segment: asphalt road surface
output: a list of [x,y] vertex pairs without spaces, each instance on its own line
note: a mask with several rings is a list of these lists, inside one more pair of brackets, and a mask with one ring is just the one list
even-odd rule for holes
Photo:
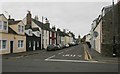
[[97,61],[90,61],[85,59],[85,54],[86,56],[84,48],[82,44],[79,45],[67,48],[61,50],[53,51],[49,51],[43,50],[37,51],[39,52],[33,55],[21,56],[19,56],[15,57],[6,59],[2,59],[2,71],[5,72],[118,72],[118,64],[114,63],[104,63]]

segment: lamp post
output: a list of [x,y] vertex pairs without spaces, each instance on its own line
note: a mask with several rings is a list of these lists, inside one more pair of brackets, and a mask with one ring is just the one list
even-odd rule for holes
[[113,27],[112,25],[113,29],[113,57],[116,57],[116,49],[115,46],[116,48],[115,44],[116,46],[115,39],[115,17],[114,13],[115,15],[114,10],[114,0],[112,0],[112,23]]

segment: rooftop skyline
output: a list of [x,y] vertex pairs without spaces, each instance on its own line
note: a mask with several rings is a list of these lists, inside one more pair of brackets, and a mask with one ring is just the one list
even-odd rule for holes
[[91,26],[93,20],[98,17],[99,13],[100,14],[103,7],[113,4],[110,2],[4,2],[6,3],[2,3],[2,11],[0,13],[6,14],[5,15],[8,19],[8,15],[11,15],[12,18],[17,19],[17,20],[22,19],[26,16],[27,12],[27,10],[31,11],[33,19],[36,15],[38,16],[40,21],[42,21],[42,16],[47,17],[49,20],[51,24],[51,27],[55,25],[57,27],[55,28],[60,28],[61,30],[63,29],[67,29],[73,32],[76,36],[81,35],[82,37],[88,33],[89,33]]

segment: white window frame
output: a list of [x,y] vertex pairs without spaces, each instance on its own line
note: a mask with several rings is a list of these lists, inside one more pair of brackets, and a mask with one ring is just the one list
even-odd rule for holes
[[37,41],[37,47],[39,47],[39,41]]
[[3,30],[3,21],[0,21],[1,22],[1,26],[0,30]]
[[[7,21],[3,21],[3,30],[7,31]],[[6,25],[6,30],[5,28]],[[5,23],[6,23],[6,24],[5,25]]]
[[[7,41],[9,40],[3,39],[1,40],[0,39],[1,46],[0,50],[7,50]],[[3,49],[3,42],[2,41],[5,40],[6,42],[6,48]]]
[[24,31],[24,26],[21,26],[21,33],[25,32]]
[[29,47],[31,47],[31,43],[32,44],[30,40],[29,42]]
[[21,27],[22,26],[18,25],[18,32],[21,33]]
[[[24,40],[18,40],[18,48],[24,48]],[[22,41],[23,41],[23,44],[22,44]],[[20,44],[20,47],[19,47],[19,44]],[[19,41],[21,42],[19,43]],[[23,45],[23,46],[22,46]]]

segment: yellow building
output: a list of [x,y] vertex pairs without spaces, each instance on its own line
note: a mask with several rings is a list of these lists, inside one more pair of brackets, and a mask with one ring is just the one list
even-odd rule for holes
[[23,25],[22,21],[16,21],[13,19],[9,19],[9,24],[7,18],[3,15],[5,14],[0,14],[0,54],[16,53],[21,52],[25,52],[26,50],[26,37],[24,31],[24,23]]

